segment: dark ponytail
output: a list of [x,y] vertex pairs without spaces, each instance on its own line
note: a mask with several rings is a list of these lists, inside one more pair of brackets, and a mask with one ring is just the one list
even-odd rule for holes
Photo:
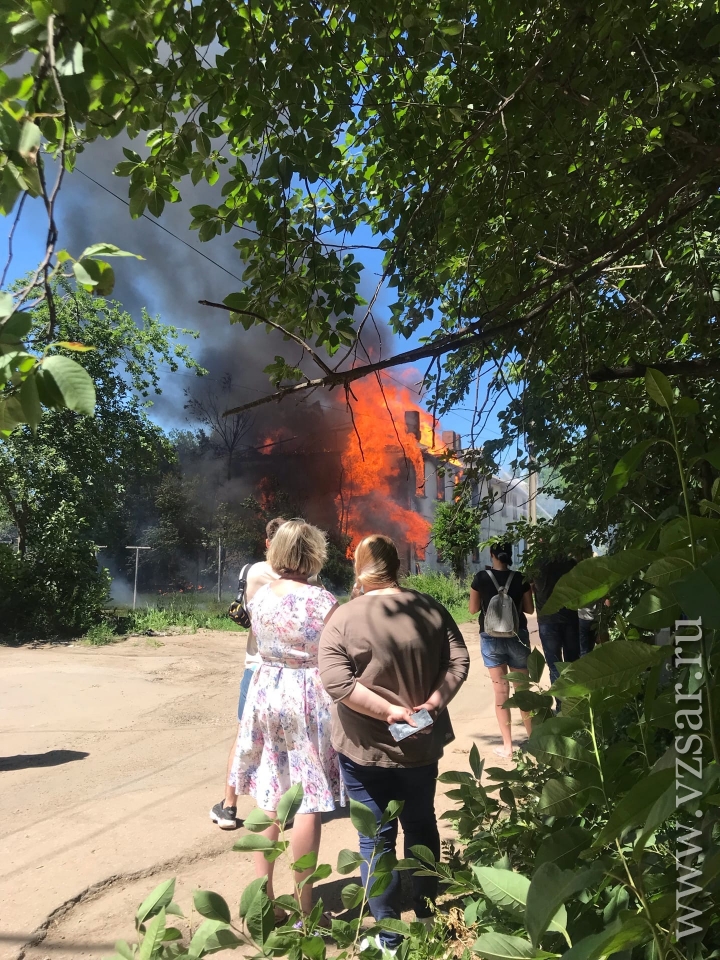
[[490,548],[491,555],[495,557],[498,561],[507,565],[511,565],[513,561],[512,550],[512,543],[493,543]]

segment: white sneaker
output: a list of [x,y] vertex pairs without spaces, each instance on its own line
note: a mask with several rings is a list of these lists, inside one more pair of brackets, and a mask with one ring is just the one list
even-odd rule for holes
[[375,947],[381,951],[382,956],[382,960],[392,960],[396,957],[397,949],[393,949],[385,947],[380,939],[379,934],[372,937],[366,937],[360,942],[359,949],[361,953],[370,947]]

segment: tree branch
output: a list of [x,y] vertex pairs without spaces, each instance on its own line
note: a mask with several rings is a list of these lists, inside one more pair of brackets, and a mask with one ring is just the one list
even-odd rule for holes
[[314,350],[313,348],[298,336],[292,333],[280,325],[268,318],[251,311],[230,307],[225,304],[207,300],[199,300],[198,304],[225,310],[230,312],[252,317],[257,320],[268,325],[277,330],[300,345],[315,361],[328,376],[334,372],[331,369]]
[[[399,365],[442,355],[468,345],[475,346],[522,327],[526,327],[549,312],[555,305],[577,289],[579,285],[600,276],[607,267],[648,241],[676,222],[701,203],[708,193],[717,189],[718,183],[714,179],[702,190],[652,227],[648,227],[638,236],[633,236],[635,224],[638,230],[648,222],[648,210],[643,211],[633,224],[618,235],[624,242],[618,247],[612,248],[594,263],[579,272],[587,264],[579,262],[574,269],[578,272],[547,298],[519,317],[489,329],[484,329],[485,323],[507,314],[521,302],[536,293],[539,288],[547,285],[547,281],[521,292],[504,303],[486,312],[482,320],[424,346],[372,363],[366,364],[343,371],[330,371],[324,378],[310,379],[281,388],[276,392],[223,412],[226,417],[296,394],[321,387],[345,386],[372,373]],[[660,196],[668,200],[668,191],[680,181],[686,182],[685,174],[664,190]],[[658,209],[660,197],[650,202],[649,208]]]

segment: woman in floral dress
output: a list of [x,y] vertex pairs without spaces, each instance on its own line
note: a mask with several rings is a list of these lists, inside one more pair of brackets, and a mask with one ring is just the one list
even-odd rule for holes
[[[281,578],[260,588],[248,605],[261,662],[251,682],[237,740],[235,759],[229,781],[239,794],[251,795],[268,816],[274,818],[280,798],[293,784],[302,783],[304,799],[295,817],[292,832],[292,851],[294,861],[309,852],[319,853],[322,813],[334,810],[337,801],[344,803],[338,757],[331,744],[331,701],[322,684],[317,666],[320,633],[337,606],[336,598],[325,589],[307,582],[321,570],[327,554],[326,538],[320,530],[302,521],[292,520],[281,525],[270,545],[266,559]],[[257,876],[268,876],[268,897],[273,898],[273,865],[261,852],[254,855]],[[300,894],[300,907],[305,914],[312,909],[312,887],[306,884]],[[277,838],[276,826],[266,832],[273,839]],[[311,870],[295,875],[298,881],[308,876]]]

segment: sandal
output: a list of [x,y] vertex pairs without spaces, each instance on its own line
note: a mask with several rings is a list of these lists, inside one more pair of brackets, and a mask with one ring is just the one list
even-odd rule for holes
[[274,916],[275,926],[281,926],[285,924],[289,918],[289,914],[283,908],[276,907],[273,912]]

